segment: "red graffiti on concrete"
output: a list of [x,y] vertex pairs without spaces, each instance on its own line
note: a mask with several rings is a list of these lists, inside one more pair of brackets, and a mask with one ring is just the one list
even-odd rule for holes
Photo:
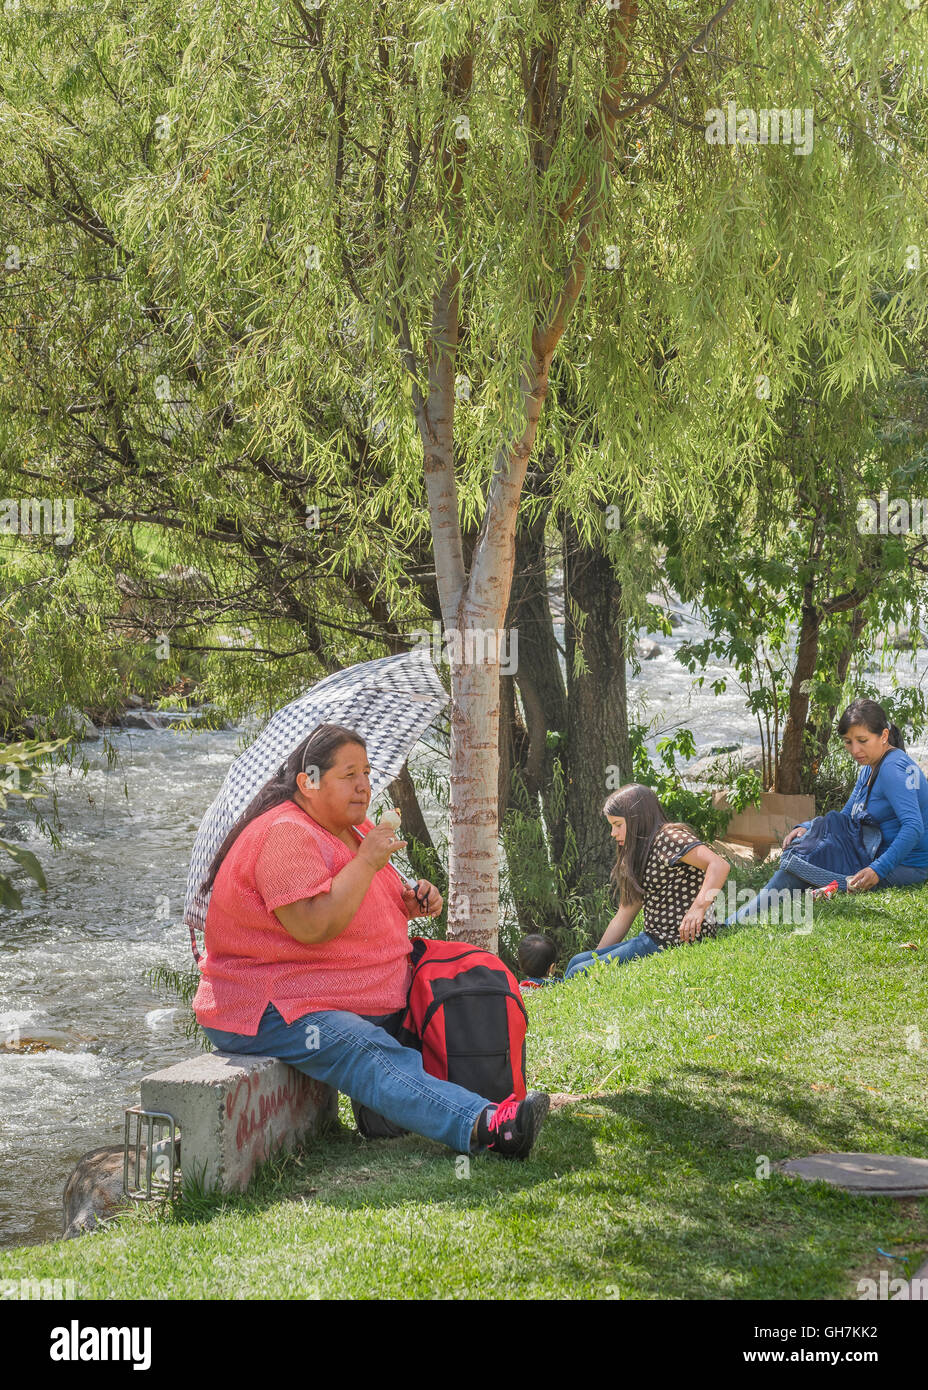
[[[226,1118],[232,1121],[244,1089],[244,1095],[236,1127],[236,1146],[240,1150],[257,1135],[262,1135],[270,1120],[283,1112],[291,1121],[311,1097],[320,1106],[323,1102],[322,1089],[313,1079],[293,1070],[287,1082],[268,1092],[261,1093],[259,1077],[255,1076],[244,1076],[226,1099]],[[257,1104],[252,1104],[252,1090]]]

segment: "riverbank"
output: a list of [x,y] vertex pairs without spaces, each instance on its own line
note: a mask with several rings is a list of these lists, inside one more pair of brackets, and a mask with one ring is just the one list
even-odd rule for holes
[[0,1278],[74,1279],[77,1299],[286,1298],[855,1299],[857,1280],[903,1269],[877,1252],[906,1256],[913,1272],[928,1254],[928,1199],[861,1198],[787,1179],[770,1167],[777,1159],[828,1150],[895,1152],[928,1158],[928,974],[928,888],[820,904],[811,928],[784,924],[722,932],[717,942],[656,956],[530,995],[529,1069],[532,1085],[578,1097],[552,1111],[530,1162],[510,1165],[485,1156],[465,1162],[436,1145],[416,1138],[367,1143],[355,1135],[344,1100],[342,1129],[301,1155],[274,1162],[242,1199],[182,1197],[173,1211],[139,1209],[81,1240],[0,1251]]
[[[3,737],[8,743],[32,739],[51,739],[72,735],[76,740],[92,742],[122,729],[218,729],[229,727],[225,715],[214,702],[193,699],[194,683],[179,679],[148,700],[133,692],[105,708],[79,709],[72,705],[65,705],[53,715],[47,717],[22,714],[15,716]],[[170,702],[162,707],[161,700]]]
[[[203,814],[240,748],[240,728],[209,732],[146,728],[109,730],[106,738],[79,746],[86,769],[63,766],[46,775],[60,819],[61,848],[53,848],[25,809],[14,805],[4,836],[35,852],[44,867],[48,891],[21,877],[22,910],[3,914],[0,959],[0,1248],[42,1241],[61,1233],[61,1190],[78,1157],[93,1146],[122,1142],[124,1107],[137,1103],[141,1076],[190,1052],[176,1000],[149,984],[149,972],[162,965],[181,970],[193,963],[182,910],[190,848]],[[118,766],[111,766],[105,744],[118,753]],[[51,799],[36,806],[51,809]]]

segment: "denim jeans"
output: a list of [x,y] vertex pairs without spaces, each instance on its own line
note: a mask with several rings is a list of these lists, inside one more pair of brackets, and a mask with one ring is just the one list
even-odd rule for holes
[[471,1133],[479,1114],[495,1103],[452,1083],[431,1076],[424,1070],[421,1054],[414,1048],[403,1046],[391,1033],[368,1018],[345,1011],[319,1011],[306,1014],[287,1025],[273,1004],[268,1004],[255,1037],[204,1027],[204,1032],[222,1053],[272,1055],[349,1096],[354,1102],[399,1127],[441,1142],[459,1153],[471,1152]]
[[[788,850],[783,853],[779,867],[768,882],[752,900],[744,905],[725,922],[727,926],[754,920],[759,914],[777,906],[779,900],[777,896],[784,889],[792,891],[825,886],[837,880],[838,892],[847,892],[847,877],[818,867],[801,858],[798,854]],[[915,869],[904,865],[897,867],[882,878],[870,891],[892,886],[908,886],[926,881],[928,870]]]
[[662,950],[661,944],[641,930],[637,935],[630,939],[620,942],[616,946],[582,952],[572,957],[566,968],[564,976],[565,980],[590,969],[595,959],[614,962],[620,964]]
[[[351,1098],[351,1107],[358,1131],[368,1138],[391,1138],[406,1135],[409,1131],[377,1114]],[[406,1012],[405,1007],[390,1014],[377,1016],[362,1016],[394,1037],[399,1035]]]

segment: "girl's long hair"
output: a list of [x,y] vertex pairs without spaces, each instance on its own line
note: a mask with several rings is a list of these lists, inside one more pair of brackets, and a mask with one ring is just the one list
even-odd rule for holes
[[297,746],[286,761],[279,767],[273,779],[264,786],[234,824],[213,859],[204,887],[204,893],[211,890],[222,862],[236,840],[249,823],[273,807],[294,798],[297,788],[297,776],[301,771],[308,772],[312,769],[319,778],[333,766],[338,749],[349,743],[359,744],[366,752],[366,743],[362,736],[353,730],[336,724],[322,724]]
[[643,784],[629,784],[620,788],[608,798],[603,808],[603,815],[624,818],[626,826],[625,843],[617,846],[616,861],[610,877],[618,891],[620,904],[626,906],[635,901],[642,901],[644,896],[643,881],[648,857],[656,836],[665,825],[687,830],[699,840],[698,834],[687,824],[669,822],[653,790]]
[[897,726],[889,723],[885,711],[881,705],[872,699],[858,698],[847,707],[837,725],[837,733],[843,737],[853,725],[862,725],[871,733],[881,734],[884,729],[889,729],[889,745],[904,751],[905,747],[901,734]]

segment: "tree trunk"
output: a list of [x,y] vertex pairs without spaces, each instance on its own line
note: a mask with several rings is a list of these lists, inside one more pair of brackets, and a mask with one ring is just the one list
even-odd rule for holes
[[563,811],[558,812],[552,802],[552,775],[554,752],[548,745],[548,733],[555,732],[565,736],[568,723],[567,697],[547,594],[546,571],[545,520],[541,518],[531,523],[521,520],[516,537],[516,565],[507,622],[518,634],[518,666],[516,681],[524,712],[526,743],[522,764],[522,776],[529,796],[542,804],[553,862],[559,862],[563,856],[565,840],[565,822]]
[[417,877],[426,878],[436,886],[444,897],[447,893],[447,882],[445,872],[423,816],[414,785],[405,763],[399,775],[389,785],[388,790],[395,806],[399,808],[402,818],[402,837],[409,842],[407,852],[411,864]]
[[[813,761],[804,778],[803,790],[810,794],[814,791],[815,779],[818,767],[826,756],[827,748],[833,732],[838,704],[832,704],[827,709],[818,723],[813,726],[810,722],[809,729],[813,736],[815,748]],[[852,612],[848,640],[838,656],[835,666],[835,683],[838,688],[843,687],[850,664],[869,619],[862,604]]]
[[[413,372],[412,397],[424,447],[424,468],[443,616],[449,625],[456,625],[459,648],[480,635],[501,634],[511,595],[519,502],[548,387],[551,362],[587,276],[587,263],[600,231],[605,208],[604,181],[583,171],[558,211],[564,225],[582,196],[573,246],[562,283],[553,298],[537,305],[530,352],[522,363],[520,385],[525,424],[516,436],[501,440],[493,464],[482,521],[469,568],[465,574],[455,479],[453,437],[455,356],[459,339],[459,262],[455,259],[434,296],[428,346],[428,395],[424,401]],[[488,660],[471,660],[452,650],[450,885],[449,932],[495,950],[498,939],[498,838],[500,661],[498,648]],[[600,160],[608,177],[615,164],[616,130],[632,32],[639,12],[636,0],[620,0],[606,20],[607,82],[586,135],[598,143]],[[441,148],[441,167],[446,179],[449,237],[453,245],[463,224],[465,139]],[[459,100],[470,91],[474,57],[466,51],[456,59],[443,60],[448,93]],[[414,357],[409,323],[401,322],[401,349]]]
[[[501,697],[500,738],[500,760],[498,821],[501,837],[509,866],[509,890],[513,901],[520,930],[523,934],[539,930],[533,898],[524,888],[524,876],[518,863],[513,874],[513,858],[507,833],[506,812],[512,808],[530,816],[534,812],[537,820],[537,801],[526,795],[524,768],[527,740],[526,732],[521,720],[515,697],[515,680],[513,676],[502,675],[500,679]],[[516,787],[512,785],[513,773],[517,778]],[[512,806],[514,792],[516,805]]]
[[[452,660],[452,684],[454,692],[451,718],[450,783],[452,812],[449,851],[449,876],[451,887],[448,921],[448,937],[461,937],[489,951],[497,951],[499,910],[498,788],[500,691],[498,661]],[[464,628],[463,635],[477,630]]]
[[[576,837],[578,854],[577,885],[589,888],[599,887],[607,880],[614,863],[614,851],[601,809],[610,789],[631,780],[631,754],[628,736],[625,655],[620,609],[622,592],[608,556],[599,547],[582,545],[572,524],[568,522],[565,562],[565,605],[572,603],[587,615],[582,634],[570,620],[569,606],[566,615],[567,695],[570,718],[567,746],[567,817]],[[588,670],[586,675],[574,675],[574,655],[579,646]]]
[[501,825],[512,798],[512,776],[515,771],[521,772],[525,753],[525,732],[521,722],[515,698],[515,684],[513,676],[500,674],[499,762],[498,783],[498,820]]
[[798,648],[790,690],[788,714],[781,745],[774,790],[786,794],[799,794],[801,790],[804,735],[809,705],[809,688],[817,664],[821,615],[813,600],[813,589],[811,582],[804,589]]

